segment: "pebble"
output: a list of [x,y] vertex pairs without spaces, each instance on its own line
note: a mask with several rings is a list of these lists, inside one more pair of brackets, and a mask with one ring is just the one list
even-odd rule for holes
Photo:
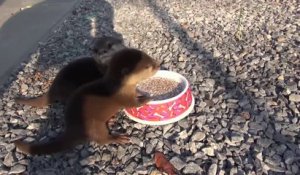
[[289,96],[289,100],[292,102],[300,102],[300,95],[296,94],[290,94]]
[[210,156],[215,156],[215,153],[213,148],[211,147],[206,147],[201,150],[207,155]]
[[91,165],[95,163],[95,159],[94,156],[90,156],[80,161],[80,165],[82,166]]
[[112,155],[109,153],[103,153],[101,159],[102,160],[106,162],[113,160],[112,159]]
[[15,157],[14,159],[13,154],[14,153],[10,152],[5,156],[3,163],[4,165],[8,167],[12,167],[15,161]]
[[195,142],[190,142],[189,145],[189,149],[193,154],[197,152],[198,148],[197,150],[197,146]]
[[28,90],[28,86],[26,84],[22,84],[21,86],[21,90],[22,92],[26,92]]
[[146,145],[146,152],[147,154],[151,154],[154,150],[155,145],[154,145],[150,143]]
[[181,147],[180,146],[176,144],[172,144],[172,151],[175,152],[175,153],[180,155],[181,153]]
[[258,139],[257,143],[260,145],[265,148],[267,148],[274,142],[272,140],[264,138],[260,139]]
[[186,166],[186,163],[183,161],[178,157],[174,156],[170,161],[171,164],[178,170],[180,170]]
[[200,131],[197,132],[191,137],[191,141],[197,141],[202,142],[200,141],[204,140],[205,136],[205,133]]
[[126,171],[131,174],[136,171],[137,163],[136,162],[132,162],[126,167]]
[[286,151],[284,154],[284,159],[286,164],[289,165],[290,165],[294,162],[295,158],[294,156],[295,156],[293,152],[291,151]]
[[295,174],[299,173],[299,166],[295,164],[294,163],[291,167],[293,173]]
[[232,132],[231,135],[231,141],[234,142],[240,142],[244,140],[244,139],[243,135],[236,132]]
[[18,174],[23,173],[26,169],[27,168],[23,165],[18,164],[14,166],[13,166],[9,172],[9,174]]
[[213,163],[215,164],[210,165],[209,169],[208,170],[208,175],[217,175],[217,172],[218,168],[217,164]]
[[187,134],[186,130],[185,130],[179,133],[180,140],[181,139],[186,139],[188,136],[188,132]]
[[193,162],[189,162],[191,163],[188,163],[185,167],[183,171],[185,174],[200,174],[202,172],[202,168],[200,166]]

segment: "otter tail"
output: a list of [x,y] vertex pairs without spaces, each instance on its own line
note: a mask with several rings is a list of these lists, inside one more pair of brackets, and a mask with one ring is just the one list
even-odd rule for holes
[[79,137],[74,135],[64,135],[56,138],[52,141],[51,141],[44,143],[38,143],[34,144],[26,143],[22,141],[18,140],[14,142],[14,143],[19,150],[27,154],[36,155],[50,154],[60,152],[72,147],[79,143]]
[[46,93],[38,97],[28,98],[29,99],[23,98],[15,98],[15,101],[20,104],[32,106],[37,107],[43,107],[49,105],[50,102],[49,101],[48,93]]

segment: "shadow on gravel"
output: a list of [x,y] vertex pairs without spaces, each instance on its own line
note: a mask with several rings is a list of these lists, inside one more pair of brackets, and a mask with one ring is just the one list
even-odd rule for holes
[[0,0],[0,7],[4,2],[6,0]]
[[[35,55],[37,61],[32,64],[30,72],[24,72],[22,76],[25,78],[17,83],[20,86],[25,83],[30,86],[30,81],[24,79],[31,79],[31,81],[40,81],[42,85],[35,87],[29,87],[36,91],[41,91],[46,92],[45,88],[43,88],[49,79],[51,79],[56,75],[49,69],[61,69],[64,65],[82,55],[89,55],[89,47],[94,37],[107,36],[114,36],[123,39],[121,34],[115,32],[113,24],[114,12],[112,7],[106,0],[94,0],[86,3],[95,3],[96,7],[92,9],[86,8],[81,8],[78,10],[76,6],[69,16],[76,19],[80,18],[80,21],[67,21],[68,24],[62,23],[62,28],[53,33],[53,37],[49,37],[48,42],[39,44],[39,54]],[[93,154],[95,150],[89,148],[88,144],[79,147],[81,151],[73,149],[73,150],[46,156],[25,156],[25,166],[27,163],[27,172],[32,175],[37,174],[90,174],[88,168],[84,169],[80,162],[82,160]],[[8,131],[16,130],[20,131],[16,137],[26,137],[26,133],[30,132],[27,128],[31,123],[35,123],[39,125],[39,131],[31,130],[34,142],[41,139],[44,141],[54,137],[61,131],[63,124],[63,106],[60,104],[53,104],[47,108],[47,119],[42,119],[41,115],[44,109],[30,108],[20,105],[16,105],[16,110],[24,110],[25,114],[17,116],[25,123],[21,124],[12,124]],[[23,15],[28,14],[41,8],[46,8],[43,2],[32,7],[17,14],[6,22],[1,29],[2,31],[9,27],[9,25],[21,19]],[[12,82],[17,81],[17,72],[24,70],[24,65],[20,66],[10,74],[10,79],[5,84],[2,90],[10,89]],[[25,113],[33,113],[29,111],[37,112],[38,116],[26,116]],[[17,91],[9,95],[13,97],[21,92],[17,87]],[[66,37],[56,36],[57,32],[61,33]],[[24,157],[21,153],[16,152],[17,157]],[[35,78],[38,74],[43,76],[36,80]],[[35,96],[29,93],[25,96]],[[10,142],[10,140],[6,140],[3,142]],[[13,116],[5,116],[9,118]],[[50,75],[47,75],[47,70]],[[28,163],[26,160],[28,157]]]
[[[202,115],[211,115],[211,113],[197,109],[200,103],[207,100],[212,103],[214,102],[211,100],[214,96],[223,95],[223,99],[238,99],[238,104],[242,103],[246,98],[251,106],[241,106],[229,109],[227,114],[229,118],[227,129],[227,132],[219,134],[229,137],[230,139],[232,130],[229,129],[234,125],[241,125],[234,119],[239,116],[247,118],[244,123],[244,127],[248,133],[253,134],[251,139],[256,140],[250,146],[250,148],[244,148],[246,153],[243,155],[239,155],[233,150],[231,154],[236,163],[239,162],[239,164],[232,164],[227,160],[223,167],[227,173],[230,173],[230,169],[237,166],[241,167],[245,171],[254,170],[263,174],[262,166],[257,155],[259,153],[265,154],[271,150],[265,149],[271,145],[264,148],[258,146],[258,142],[263,145],[268,145],[267,141],[262,139],[269,138],[275,140],[276,146],[280,147],[281,143],[289,146],[287,147],[295,152],[299,151],[298,145],[295,142],[295,138],[281,134],[281,133],[274,130],[276,123],[272,115],[264,105],[257,104],[254,97],[251,93],[244,90],[243,85],[227,73],[227,68],[223,65],[222,65],[218,59],[214,57],[212,53],[203,48],[199,42],[189,36],[187,29],[175,21],[167,12],[164,7],[159,6],[156,0],[152,0],[148,1],[144,0],[144,3],[148,5],[157,18],[168,27],[169,32],[179,39],[182,47],[194,55],[201,56],[201,59],[196,57],[196,64],[198,69],[203,69],[208,74],[201,76],[214,79],[215,81],[213,96],[211,98],[208,94],[204,95],[204,99],[201,99],[200,95],[197,91],[202,88],[195,82],[191,82],[193,90],[195,94],[195,112],[189,116],[196,117]],[[208,159],[201,162],[201,167],[207,171],[212,163],[218,163]],[[275,165],[271,165],[273,169],[284,174],[285,170]],[[256,124],[263,120],[263,119],[268,121],[267,126]],[[260,131],[263,126],[267,129],[264,129],[271,132],[269,133],[264,133]],[[225,90],[217,90],[217,86],[225,87]],[[185,152],[184,155],[179,155],[183,161],[186,154]],[[249,119],[245,114],[249,113],[251,117]],[[245,136],[246,140],[250,139],[249,136]],[[274,134],[274,138],[267,134]],[[188,156],[192,156],[192,153],[188,153]],[[249,165],[243,163],[248,161]],[[214,133],[212,134],[216,135],[219,133]],[[264,134],[264,138],[260,137]],[[276,150],[276,147],[271,149]],[[241,159],[244,161],[237,161]],[[191,61],[190,64],[194,64]],[[214,104],[210,104],[212,107]]]

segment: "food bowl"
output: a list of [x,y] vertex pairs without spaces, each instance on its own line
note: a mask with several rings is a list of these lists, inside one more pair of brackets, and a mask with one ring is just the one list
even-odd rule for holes
[[173,123],[178,121],[184,118],[189,115],[189,113],[193,110],[194,104],[194,98],[191,91],[189,83],[185,77],[175,72],[163,70],[159,70],[153,77],[158,77],[165,78],[179,82],[183,84],[183,90],[177,95],[173,97],[163,100],[151,101],[144,105],[140,107],[136,108],[128,108],[124,109],[125,114],[131,119],[139,123],[150,125],[163,125]]

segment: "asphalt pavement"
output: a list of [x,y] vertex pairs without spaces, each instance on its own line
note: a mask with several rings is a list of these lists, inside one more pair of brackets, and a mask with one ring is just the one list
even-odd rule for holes
[[0,85],[4,82],[10,73],[23,61],[29,58],[30,53],[37,47],[38,43],[46,40],[53,29],[67,16],[74,6],[80,0],[0,0],[0,71]]

